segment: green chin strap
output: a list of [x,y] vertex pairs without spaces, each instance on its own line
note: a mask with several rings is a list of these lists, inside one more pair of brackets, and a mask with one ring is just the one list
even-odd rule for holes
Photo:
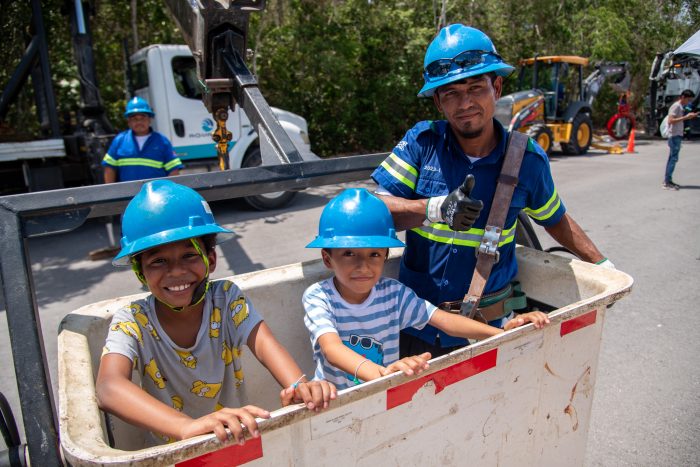
[[[210,266],[208,257],[201,248],[198,242],[192,237],[190,241],[195,249],[202,259],[206,267],[206,272],[205,277],[195,290],[189,307],[196,305],[202,302],[210,286],[209,275],[209,268]],[[138,279],[143,285],[148,286],[139,261],[135,256],[132,256],[130,260],[132,269]],[[176,307],[164,301],[156,299],[173,311],[178,312],[182,312],[185,307]]]

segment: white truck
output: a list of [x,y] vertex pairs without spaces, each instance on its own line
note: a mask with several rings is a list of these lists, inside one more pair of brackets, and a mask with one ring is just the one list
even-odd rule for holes
[[[647,104],[647,131],[651,134],[661,136],[660,125],[672,104],[678,100],[682,91],[689,89],[695,93],[696,97],[688,106],[695,112],[700,104],[700,30],[699,30],[678,48],[661,53],[657,53],[652,65],[649,77],[650,85]],[[687,134],[696,136],[700,134],[700,120],[692,119],[685,122]]]
[[[171,142],[186,167],[184,173],[217,170],[218,163],[215,145],[211,134],[216,124],[202,101],[203,87],[198,80],[195,61],[189,48],[184,45],[171,45],[155,44],[139,50],[131,56],[132,80],[135,95],[146,99],[154,110],[153,128],[166,136]],[[86,142],[90,139],[80,127],[73,135],[28,142],[0,144],[0,171],[3,188],[1,194],[9,194],[24,191],[39,191],[77,185],[99,183],[100,161],[115,130],[102,134],[100,148]],[[259,166],[263,161],[258,134],[245,113],[237,106],[228,112],[227,127],[232,133],[227,162],[228,169],[236,169]],[[291,112],[272,107],[272,112],[305,162],[319,159],[310,149],[308,126],[304,118]],[[294,197],[295,191],[279,191],[245,197],[246,202],[254,208],[261,210],[283,207]]]
[[[202,102],[203,87],[198,80],[195,61],[189,48],[184,45],[171,45],[155,44],[137,51],[131,58],[134,94],[147,100],[154,110],[153,129],[167,136],[174,146],[175,151],[186,166],[185,172],[209,170],[217,165],[216,148],[211,136],[216,124]],[[227,125],[232,134],[232,140],[229,144],[228,169],[260,166],[262,161],[258,135],[244,112],[237,105],[234,110],[229,110]],[[304,118],[291,112],[272,107],[272,111],[305,161],[319,159],[311,152],[307,123]],[[294,196],[294,192],[275,192],[245,198],[250,205],[257,209],[270,209],[283,206]]]

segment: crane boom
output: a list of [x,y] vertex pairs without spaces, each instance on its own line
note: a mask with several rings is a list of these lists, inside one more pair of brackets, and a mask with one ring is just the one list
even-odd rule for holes
[[250,12],[264,10],[265,0],[164,0],[183,33],[196,61],[199,80],[204,89],[203,100],[217,125],[212,135],[216,143],[220,168],[226,168],[228,147],[232,134],[225,127],[228,110],[238,105],[244,110],[260,136],[262,159],[263,164],[275,165],[280,163],[301,162],[303,159],[279,123],[259,89],[257,79],[248,68],[245,61]]

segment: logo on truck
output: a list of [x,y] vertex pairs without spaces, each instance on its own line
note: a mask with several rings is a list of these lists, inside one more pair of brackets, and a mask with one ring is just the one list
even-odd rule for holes
[[210,118],[205,118],[202,122],[201,127],[204,132],[209,132],[213,131],[214,127],[214,123],[212,119]]

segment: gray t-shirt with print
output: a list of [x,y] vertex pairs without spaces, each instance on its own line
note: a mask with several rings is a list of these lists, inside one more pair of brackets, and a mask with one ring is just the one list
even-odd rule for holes
[[[213,281],[205,298],[202,320],[195,344],[189,348],[183,348],[175,344],[163,330],[155,313],[155,297],[150,295],[115,312],[110,325],[103,354],[118,353],[130,359],[141,376],[141,387],[151,395],[162,402],[195,418],[211,413],[223,407],[239,407],[247,403],[242,384],[243,378],[240,355],[250,333],[262,318],[237,286],[231,280]],[[154,433],[154,440],[160,443],[173,441]]]
[[[681,118],[684,114],[683,107],[680,102],[681,101],[676,101],[669,109],[668,115],[677,118]],[[682,121],[670,124],[670,137],[677,136],[683,136],[684,132],[684,122]]]

